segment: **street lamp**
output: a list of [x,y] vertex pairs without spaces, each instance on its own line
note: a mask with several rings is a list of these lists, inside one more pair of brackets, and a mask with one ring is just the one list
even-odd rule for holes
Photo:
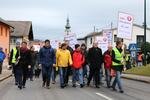
[[144,0],[144,49],[145,47],[144,52],[144,64],[146,67],[146,26],[147,28],[146,21],[146,0]]

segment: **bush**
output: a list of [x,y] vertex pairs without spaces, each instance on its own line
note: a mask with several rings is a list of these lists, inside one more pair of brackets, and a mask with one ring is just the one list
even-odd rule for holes
[[141,50],[144,54],[145,49],[146,50],[146,53],[150,52],[150,43],[148,42],[146,42],[146,48],[145,48],[145,44],[143,43],[141,46]]

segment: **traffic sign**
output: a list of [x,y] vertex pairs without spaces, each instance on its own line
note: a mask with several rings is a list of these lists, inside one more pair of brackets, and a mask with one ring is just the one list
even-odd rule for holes
[[137,51],[137,44],[133,43],[131,44],[129,44],[129,51]]

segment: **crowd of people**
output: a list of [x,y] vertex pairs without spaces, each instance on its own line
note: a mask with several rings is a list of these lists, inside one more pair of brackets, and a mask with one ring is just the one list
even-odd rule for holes
[[56,78],[57,74],[59,74],[59,78],[60,88],[64,88],[68,86],[70,81],[69,79],[71,75],[72,77],[72,87],[77,87],[77,81],[80,85],[80,89],[86,86],[91,86],[91,80],[95,88],[100,88],[101,85],[103,85],[102,79],[103,75],[105,76],[106,84],[108,88],[112,88],[115,92],[117,90],[115,85],[118,85],[120,94],[121,93],[125,92],[123,90],[121,78],[121,74],[124,68],[124,60],[122,46],[122,42],[117,40],[116,44],[116,48],[112,48],[112,46],[108,46],[108,50],[103,54],[101,48],[98,47],[98,43],[94,42],[92,47],[87,50],[86,46],[85,44],[79,45],[81,44],[76,44],[75,43],[74,50],[70,47],[68,42],[60,43],[58,49],[54,49],[50,44],[50,40],[45,40],[45,42],[44,46],[40,48],[39,52],[35,52],[34,50],[34,46],[31,46],[28,50],[27,43],[28,42],[22,42],[21,45],[18,41],[15,45],[17,46],[12,49],[10,54],[9,63],[12,67],[15,80],[15,85],[17,85],[19,89],[25,88],[27,79],[30,79],[30,81],[34,81],[34,75],[36,79],[40,76],[40,72],[42,72],[42,81],[43,79],[42,87],[46,87],[48,90],[50,87],[51,83],[54,84],[56,83]]

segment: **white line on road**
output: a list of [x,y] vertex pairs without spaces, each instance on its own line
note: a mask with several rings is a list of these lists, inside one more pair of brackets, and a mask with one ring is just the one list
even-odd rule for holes
[[96,93],[96,95],[100,96],[107,100],[113,100],[113,99],[105,95],[100,93]]

